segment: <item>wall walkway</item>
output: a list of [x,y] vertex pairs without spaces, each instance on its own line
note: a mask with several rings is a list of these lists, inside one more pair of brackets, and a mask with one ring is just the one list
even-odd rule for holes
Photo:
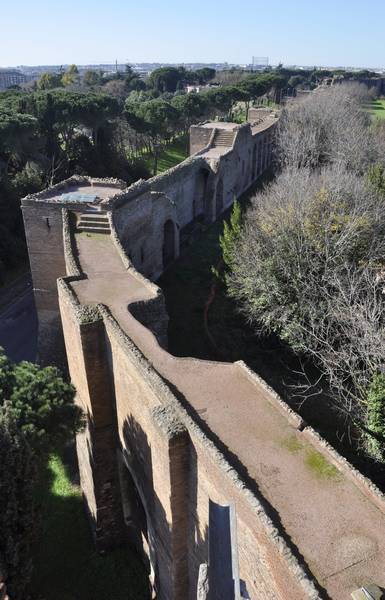
[[160,346],[153,333],[132,316],[129,306],[154,298],[154,293],[133,270],[127,270],[111,238],[80,235],[75,236],[81,270],[87,275],[87,279],[73,282],[71,286],[82,305],[105,304],[123,330],[140,350],[152,366],[171,387],[178,398],[192,408],[196,416],[220,442],[221,447],[226,448],[255,486],[256,493],[260,493],[273,509],[285,533],[298,550],[311,570],[331,597],[341,599],[349,597],[349,590],[355,589],[357,581],[373,581],[385,585],[383,566],[385,558],[384,505],[380,502],[376,504],[368,500],[369,489],[362,491],[357,486],[352,473],[343,469],[324,443],[277,399],[271,391],[241,363],[229,364],[174,357]]

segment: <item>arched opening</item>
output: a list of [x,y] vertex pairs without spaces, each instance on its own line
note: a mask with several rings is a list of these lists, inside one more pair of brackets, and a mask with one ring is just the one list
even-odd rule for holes
[[256,176],[257,160],[257,145],[255,144],[253,148],[252,161],[252,181],[254,181]]
[[258,168],[257,175],[261,175],[263,170],[263,146],[262,141],[259,141],[258,148]]
[[148,533],[147,518],[145,510],[134,481],[129,470],[122,460],[120,472],[120,478],[123,514],[125,523],[128,530],[128,534],[129,542],[141,552],[148,553],[144,547],[148,542]]
[[223,211],[224,206],[223,205],[223,182],[222,178],[220,178],[217,184],[216,191],[216,218],[218,218]]
[[173,221],[170,219],[165,222],[163,230],[163,268],[166,268],[175,258],[175,227]]
[[198,172],[193,204],[193,218],[195,219],[205,214],[206,208],[206,201],[208,182],[209,173],[206,169],[202,169]]
[[151,525],[148,521],[149,516],[139,491],[135,480],[122,455],[118,452],[119,476],[123,516],[126,527],[127,542],[140,556],[147,570],[151,589],[155,589],[157,585],[157,578],[156,561],[153,548],[153,541],[154,535],[151,529]]

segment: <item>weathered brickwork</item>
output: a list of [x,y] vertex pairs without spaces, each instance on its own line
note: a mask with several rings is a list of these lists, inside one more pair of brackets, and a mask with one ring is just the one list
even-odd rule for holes
[[[56,280],[67,273],[66,269],[63,238],[63,218],[62,209],[70,209],[73,214],[80,214],[86,208],[83,203],[69,202],[62,196],[72,190],[98,195],[101,200],[99,207],[108,212],[124,250],[136,268],[151,280],[156,280],[163,271],[165,264],[179,255],[180,231],[196,218],[201,218],[208,222],[212,222],[269,167],[272,159],[272,137],[276,119],[270,112],[269,117],[265,122],[254,125],[233,126],[234,142],[231,147],[207,147],[207,139],[214,144],[215,131],[221,124],[207,124],[203,127],[191,127],[191,138],[196,140],[192,148],[194,155],[176,167],[147,181],[140,181],[128,188],[119,180],[100,180],[83,177],[74,177],[47,190],[25,198],[22,202],[22,208],[39,322],[39,334],[38,353],[40,362],[63,365],[65,361],[64,345],[57,298]],[[167,224],[169,235],[168,259],[165,255],[165,239]],[[165,344],[164,331],[159,331]]]
[[[162,292],[149,279],[155,279],[179,253],[180,231],[197,217],[211,223],[271,164],[274,118],[261,119],[259,111],[251,125],[205,124],[191,129],[194,156],[165,174],[123,190],[119,182],[109,182],[110,192],[96,205],[107,212],[111,229],[106,243],[74,233],[70,217],[82,207],[66,204],[51,194],[48,204],[55,216],[63,256],[54,248],[52,266],[46,258],[47,275],[38,261],[38,236],[49,236],[42,225],[41,196],[37,198],[35,227],[32,198],[27,200],[24,210],[36,282],[42,281],[49,291],[56,276],[68,275],[58,281],[58,299],[48,305],[53,314],[59,305],[70,374],[87,419],[85,431],[76,438],[82,489],[97,546],[102,550],[127,541],[149,558],[151,583],[158,600],[196,600],[200,565],[208,562],[209,501],[235,507],[241,586],[252,600],[303,600],[329,597],[348,600],[351,591],[370,578],[383,585],[385,501],[381,493],[333,450],[260,379],[241,362],[230,364],[176,358],[167,353],[167,316]],[[314,452],[336,470],[331,481],[322,482],[306,468],[306,458]],[[357,530],[357,513],[349,514],[346,499],[358,507],[360,530]],[[237,446],[237,428],[242,424],[246,442]],[[334,528],[324,506],[334,506]],[[329,542],[342,545],[340,555]],[[182,384],[193,377],[193,388]]]

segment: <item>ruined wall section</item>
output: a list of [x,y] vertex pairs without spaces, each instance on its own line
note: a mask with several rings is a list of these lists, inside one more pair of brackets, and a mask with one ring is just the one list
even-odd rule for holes
[[[146,301],[139,301],[130,304],[130,311],[134,317],[153,333],[161,347],[167,349],[168,345],[168,328],[169,318],[166,307],[164,295],[162,290],[145,277],[136,269],[133,261],[129,259],[119,238],[113,220],[111,211],[108,214],[110,224],[112,240],[124,266],[137,281],[147,289],[152,297]],[[67,249],[72,252],[72,245],[70,241]]]
[[[152,280],[156,280],[164,270],[165,223],[171,220],[174,230],[174,246],[173,259],[178,257],[181,230],[198,218],[208,223],[214,222],[239,196],[243,194],[270,165],[272,157],[271,152],[272,134],[276,123],[271,121],[260,131],[254,133],[249,123],[234,127],[234,141],[232,146],[219,152],[210,152],[216,130],[197,126],[191,128],[191,138],[205,134],[197,154],[189,158],[170,170],[147,181],[140,181],[108,201],[102,202],[103,208],[111,212],[111,221],[125,251],[137,270]],[[208,141],[210,146],[204,146]]]
[[[77,390],[76,400],[87,415],[86,430],[76,437],[82,487],[97,546],[102,549],[118,544],[125,539],[117,453],[121,453],[135,483],[146,514],[148,544],[155,585],[160,600],[195,599],[199,564],[207,561],[207,535],[209,498],[221,503],[234,502],[236,506],[241,577],[250,593],[257,598],[318,598],[318,592],[291,552],[278,530],[266,513],[261,502],[241,479],[226,457],[207,436],[129,338],[123,332],[104,305],[81,306],[71,287],[71,283],[83,278],[73,254],[70,231],[65,225],[63,233],[69,276],[58,281],[58,292],[71,378]],[[146,281],[148,288],[157,297],[157,287]],[[126,258],[125,267],[132,268]]]
[[190,141],[189,152],[190,156],[191,156],[211,145],[212,140],[214,135],[214,130],[203,127],[203,123],[190,128]]
[[58,278],[66,274],[66,268],[63,247],[63,228],[62,213],[57,206],[35,201],[23,205],[22,209],[31,271],[33,282],[35,303],[39,318],[38,353],[44,363],[44,358],[51,358],[51,362],[62,365],[64,356],[64,344],[60,318],[56,283]]
[[179,254],[179,239],[181,229],[195,218],[194,211],[194,199],[199,193],[199,176],[203,169],[210,175],[210,171],[206,162],[202,158],[196,157],[187,160],[164,173],[145,182],[139,182],[120,195],[112,202],[103,206],[112,212],[112,222],[123,247],[137,269],[151,280],[157,279],[163,271],[164,224],[170,220],[174,225],[174,260]]
[[[116,428],[113,392],[109,372],[103,322],[96,307],[81,307],[72,292],[63,280],[58,280],[59,302],[71,379],[77,390],[76,401],[84,412],[86,421],[85,430],[78,434],[76,440],[81,486],[96,546],[100,550],[105,550],[119,544],[123,538],[123,518],[119,484],[118,467],[116,459]],[[79,279],[75,276],[68,281]]]
[[[272,521],[263,508],[263,504],[241,479],[227,458],[208,437],[117,324],[105,307],[97,306],[105,332],[106,351],[97,350],[102,338],[91,340],[96,324],[79,324],[78,309],[70,298],[66,282],[61,282],[59,290],[71,374],[86,411],[90,401],[94,409],[101,400],[106,404],[109,397],[105,389],[105,378],[99,379],[92,391],[86,383],[88,369],[79,360],[79,352],[86,352],[88,343],[96,344],[97,356],[106,353],[113,388],[119,444],[146,509],[150,554],[160,600],[195,599],[199,564],[207,561],[207,535],[209,498],[224,505],[234,501],[236,507],[240,568],[240,576],[252,598],[279,598],[289,600],[319,597],[317,588],[297,561],[279,532],[280,524]],[[90,460],[87,477],[82,473],[83,491],[90,505],[94,501],[92,511],[96,526],[111,532],[116,521],[116,506],[111,497],[96,498],[96,491],[106,467],[98,461]],[[98,512],[103,501],[105,523]],[[111,487],[117,488],[110,476]]]

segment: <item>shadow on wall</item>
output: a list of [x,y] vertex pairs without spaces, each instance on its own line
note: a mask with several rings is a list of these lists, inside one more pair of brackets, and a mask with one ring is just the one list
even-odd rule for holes
[[[282,537],[302,567],[309,578],[313,580],[313,576],[305,559],[282,525],[279,513],[262,494],[256,481],[249,473],[247,469],[240,460],[237,455],[232,452],[210,428],[207,423],[195,410],[189,403],[184,395],[169,381],[165,381],[186,411],[199,426],[205,434],[215,445],[229,463],[237,472],[240,478],[259,501],[267,515],[273,523],[280,524],[281,532]],[[197,512],[197,458],[194,447],[190,443],[190,502],[192,509],[191,515]],[[204,536],[199,540],[192,539],[192,535],[196,535],[196,527],[190,534],[191,547],[197,552],[199,550],[204,551],[199,556],[198,564],[194,563],[193,569],[194,587],[198,579],[199,564],[207,561],[208,547],[207,545],[208,533],[206,528]],[[327,597],[325,589],[317,582],[315,583],[322,597]],[[208,511],[205,517],[206,523],[209,523]],[[245,586],[245,582],[241,582],[242,588],[247,592]],[[207,510],[209,503],[209,496],[207,499]],[[196,526],[199,522],[196,516]],[[226,500],[231,501],[231,497]]]
[[76,454],[73,447],[66,449],[63,458],[55,455],[51,456],[42,474],[37,492],[37,500],[42,516],[40,530],[34,550],[34,570],[30,591],[32,600],[65,600],[78,598],[82,600],[134,600],[149,598],[147,579],[145,569],[135,553],[125,546],[103,555],[95,551],[88,520],[85,514],[84,505],[78,484]]
[[209,517],[208,513],[209,501],[207,497],[206,508],[207,512],[204,516],[204,525],[202,530],[202,528],[198,512],[198,464],[196,451],[192,443],[190,445],[190,452],[189,456],[190,460],[189,477],[189,498],[188,500],[189,514],[188,545],[189,553],[189,565],[190,587],[192,597],[196,598],[200,563],[208,563],[208,523]]
[[[198,579],[199,563],[207,561],[207,526],[202,533],[197,512],[197,463],[195,449],[190,444],[189,465],[187,476],[188,484],[184,489],[183,516],[188,519],[187,537],[184,539],[178,535],[178,522],[173,522],[170,528],[170,518],[166,513],[157,492],[156,485],[163,485],[162,475],[158,474],[158,479],[154,481],[152,452],[146,433],[134,417],[130,416],[125,420],[123,430],[125,446],[123,450],[126,468],[131,473],[131,484],[134,488],[129,492],[134,501],[131,512],[137,522],[131,524],[136,528],[135,539],[141,536],[141,551],[148,554],[151,564],[151,581],[154,593],[159,600],[166,600],[172,597],[182,597],[189,589],[194,597]],[[180,531],[184,535],[183,526]]]

